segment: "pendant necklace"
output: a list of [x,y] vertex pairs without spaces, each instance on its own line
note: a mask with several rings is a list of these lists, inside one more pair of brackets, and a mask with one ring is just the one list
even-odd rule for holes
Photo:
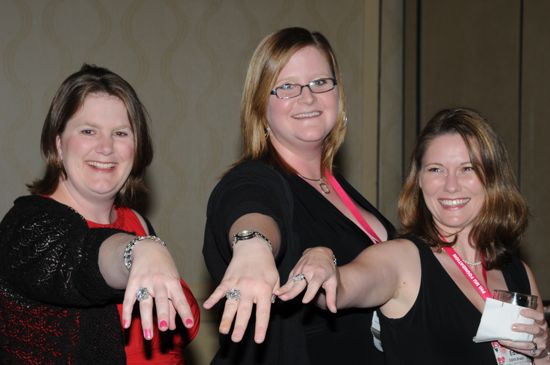
[[325,177],[322,177],[318,179],[309,178],[297,173],[298,176],[306,180],[312,181],[317,183],[324,194],[328,194],[330,193],[330,189],[324,178]]

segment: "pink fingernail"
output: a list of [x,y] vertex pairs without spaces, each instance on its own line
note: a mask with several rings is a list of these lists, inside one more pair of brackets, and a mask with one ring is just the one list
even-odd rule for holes
[[152,339],[152,334],[150,329],[146,329],[145,331],[144,329],[144,335],[145,339],[149,340]]
[[123,328],[126,328],[124,329],[128,328],[128,322],[129,321],[125,320],[123,322]]
[[159,327],[162,329],[166,329],[168,326],[167,322],[165,320],[161,320],[163,321],[160,321]]
[[193,320],[188,318],[188,319],[185,320],[185,324],[186,326],[191,327],[193,324],[194,323]]

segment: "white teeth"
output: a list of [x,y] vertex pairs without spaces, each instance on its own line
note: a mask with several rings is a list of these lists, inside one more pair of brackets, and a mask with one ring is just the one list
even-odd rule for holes
[[115,163],[113,163],[107,162],[107,163],[95,161],[92,161],[88,162],[88,164],[94,167],[100,168],[103,169],[108,169],[113,168],[115,167]]
[[303,118],[307,118],[316,117],[320,115],[321,113],[317,111],[314,112],[302,113],[294,115],[294,118],[299,118],[297,119]]
[[470,199],[469,198],[466,198],[462,199],[441,199],[439,200],[442,205],[447,206],[458,206],[463,205],[469,202]]

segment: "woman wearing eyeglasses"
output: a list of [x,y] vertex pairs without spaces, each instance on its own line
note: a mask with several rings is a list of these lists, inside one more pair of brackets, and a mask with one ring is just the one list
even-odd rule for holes
[[[267,36],[259,45],[252,56],[245,82],[241,106],[241,122],[244,150],[242,157],[225,175],[215,188],[209,200],[203,252],[207,266],[218,286],[203,305],[208,310],[220,301],[222,311],[219,329],[221,346],[212,364],[381,364],[383,355],[374,348],[370,331],[372,309],[341,311],[336,315],[321,311],[298,300],[286,303],[275,300],[273,294],[307,248],[322,245],[332,249],[340,265],[349,262],[369,245],[393,237],[393,226],[341,176],[333,173],[333,160],[346,131],[344,92],[337,62],[331,47],[323,35],[300,28],[287,28]],[[308,280],[302,275],[295,275],[293,281]]]

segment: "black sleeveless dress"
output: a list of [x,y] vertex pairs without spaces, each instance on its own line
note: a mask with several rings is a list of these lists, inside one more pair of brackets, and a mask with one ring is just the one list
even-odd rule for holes
[[[281,280],[285,282],[290,271],[307,247],[326,246],[332,249],[340,265],[350,262],[363,250],[372,244],[368,236],[311,186],[296,175],[287,174],[260,161],[247,161],[235,167],[223,177],[212,193],[209,201],[203,251],[206,264],[216,283],[221,280],[231,258],[227,237],[229,228],[238,217],[251,212],[261,213],[272,217],[278,224],[282,237],[279,255],[276,260]],[[266,341],[259,346],[253,342],[253,317],[243,340],[239,343],[232,343],[227,335],[220,335],[220,348],[211,364],[218,365],[249,365],[253,364],[286,365],[333,365],[337,364],[356,365],[380,365],[384,363],[384,355],[374,348],[370,327],[373,309],[356,309],[342,310],[335,314],[319,309],[314,305],[303,305],[300,298],[287,302],[277,301],[272,307]],[[340,175],[335,175],[342,187],[356,203],[377,217],[387,230],[389,239],[393,237],[394,229],[390,222]]]
[[[428,365],[495,365],[496,361],[490,342],[482,343],[475,343],[471,340],[476,334],[481,317],[481,313],[463,294],[434,255],[430,247],[417,237],[406,237],[417,246],[420,256],[422,277],[418,297],[410,310],[404,317],[397,319],[389,319],[379,312],[382,331],[381,335],[387,365],[417,364]],[[530,286],[525,268],[519,258],[515,258],[502,269],[509,290],[530,294]]]

